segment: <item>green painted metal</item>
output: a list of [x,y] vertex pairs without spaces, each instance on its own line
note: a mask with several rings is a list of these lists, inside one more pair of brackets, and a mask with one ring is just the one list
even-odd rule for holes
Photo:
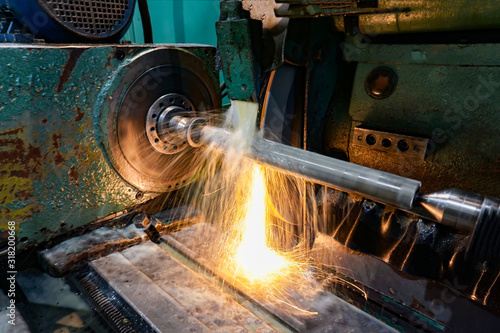
[[[152,23],[153,33],[153,41],[156,43],[196,43],[217,46],[217,41],[215,26],[215,22],[219,19],[220,11],[219,6],[220,0],[148,0],[148,4]],[[123,40],[128,40],[134,43],[143,43],[144,41],[141,17],[137,7],[129,30],[123,38]]]
[[[150,47],[116,46],[71,46],[49,47],[36,45],[14,46],[8,45],[0,48],[0,83],[0,229],[6,230],[8,221],[15,221],[18,229],[18,246],[22,248],[49,240],[54,237],[82,227],[92,222],[146,201],[158,195],[153,193],[138,194],[139,190],[125,182],[113,168],[104,148],[108,141],[103,125],[107,120],[111,94],[125,73],[124,67],[142,54],[152,51]],[[218,83],[213,58],[206,66],[217,87]],[[202,58],[208,58],[205,48],[192,50]],[[7,237],[5,231],[0,237]]]
[[108,163],[96,139],[93,114],[94,103],[102,87],[118,64],[112,47],[79,48],[1,47],[0,54],[4,60],[0,66],[0,128],[2,169],[0,199],[1,229],[10,220],[16,221],[19,230],[17,234],[21,247],[44,241],[56,235],[81,226],[89,222],[123,210],[128,206],[140,202],[135,199],[137,189],[125,184]]
[[233,100],[238,100],[256,102],[258,101],[258,80],[260,73],[260,65],[257,61],[258,55],[254,54],[252,47],[251,30],[249,17],[247,12],[243,11],[240,1],[223,1],[221,4],[221,21],[217,22],[216,27],[218,39],[219,52],[221,59],[223,73],[228,90],[228,97]]
[[418,32],[459,31],[467,30],[500,28],[500,0],[442,0],[438,1],[428,0],[378,0],[378,8],[410,8],[410,12],[378,15],[369,15],[360,16],[359,21],[359,27],[363,33],[372,34],[388,34]]
[[361,125],[366,128],[411,135],[430,139],[426,160],[417,160],[396,154],[381,153],[354,145],[350,145],[349,156],[351,161],[397,174],[403,174],[423,181],[422,191],[428,192],[453,187],[500,197],[500,178],[498,172],[500,133],[500,114],[499,110],[500,100],[500,66],[458,66],[399,64],[387,64],[396,72],[398,79],[396,90],[391,96],[385,99],[373,99],[366,93],[364,83],[369,72],[380,65],[375,63],[358,63],[355,76],[349,113],[352,118],[352,127]]

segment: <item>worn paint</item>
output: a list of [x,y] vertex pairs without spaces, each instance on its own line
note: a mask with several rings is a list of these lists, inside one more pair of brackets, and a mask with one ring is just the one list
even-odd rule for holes
[[[121,211],[133,205],[149,200],[158,194],[145,193],[140,199],[136,198],[137,189],[123,180],[113,168],[104,148],[108,135],[102,130],[101,122],[107,122],[107,110],[99,109],[110,92],[104,88],[114,89],[110,82],[118,82],[124,64],[131,62],[136,55],[151,49],[147,47],[106,46],[100,47],[77,46],[73,47],[44,47],[32,45],[28,47],[0,47],[0,123],[0,229],[6,229],[8,220],[15,220],[19,229],[17,235],[20,247],[30,246],[86,225],[96,220]],[[124,50],[125,58],[121,61],[116,58],[117,48]]]
[[385,34],[406,33],[450,31],[464,31],[478,29],[491,29],[500,27],[500,21],[498,20],[500,8],[500,1],[496,0],[442,0],[438,1],[422,0],[378,0],[378,8],[410,8],[410,12],[375,15],[365,15],[360,17],[359,24],[362,32],[367,33]]
[[[422,191],[429,192],[451,187],[455,187],[474,192],[500,196],[500,179],[498,170],[500,133],[498,129],[500,125],[500,113],[498,112],[500,83],[496,78],[500,77],[500,68],[496,66],[452,66],[404,64],[390,64],[386,65],[394,69],[398,77],[398,83],[394,94],[385,99],[373,99],[365,91],[364,82],[369,72],[380,65],[371,63],[358,63],[352,94],[349,113],[352,118],[352,127],[359,125],[379,130],[428,138],[430,142],[425,160],[419,160],[383,152],[374,151],[350,144],[349,155],[352,162],[423,181]],[[397,49],[398,47],[386,46]]]
[[228,88],[228,97],[233,100],[238,100],[258,102],[258,79],[260,72],[258,63],[253,53],[250,30],[250,19],[243,17],[245,16],[238,1],[221,2],[221,11],[223,16],[227,16],[226,20],[216,22],[216,28],[218,39],[219,53],[221,58],[222,68],[226,84]]

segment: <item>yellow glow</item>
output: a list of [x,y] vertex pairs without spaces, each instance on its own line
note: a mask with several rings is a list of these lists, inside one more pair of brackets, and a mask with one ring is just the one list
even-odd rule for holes
[[268,247],[266,243],[266,222],[267,218],[266,209],[266,188],[264,175],[260,167],[256,165],[253,168],[252,177],[247,204],[246,214],[243,218],[242,225],[242,239],[236,252],[236,262],[239,272],[250,280],[259,280],[279,271],[290,265],[289,261]]

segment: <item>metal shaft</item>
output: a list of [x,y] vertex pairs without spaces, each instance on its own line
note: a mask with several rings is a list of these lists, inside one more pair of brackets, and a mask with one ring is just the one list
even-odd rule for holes
[[[415,180],[380,171],[293,147],[256,137],[251,144],[250,157],[261,163],[279,170],[292,174],[319,184],[325,185],[339,190],[357,194],[370,199],[407,210],[411,210],[416,196],[422,183]],[[216,144],[224,148],[228,145],[231,132],[218,128],[207,126],[201,129],[200,140],[206,144]]]
[[[375,201],[381,202],[457,229],[472,232],[476,235],[478,226],[483,230],[489,230],[488,226],[500,224],[500,199],[489,197],[484,198],[480,195],[456,189],[449,189],[427,194],[419,194],[421,183],[418,181],[347,162],[260,138],[255,136],[250,143],[249,157],[261,163],[281,171],[339,190],[356,194]],[[188,136],[187,140],[195,147],[203,144],[217,146],[224,151],[230,147],[233,133],[225,129],[209,126],[198,119],[193,119],[191,123],[179,130],[179,134]],[[499,243],[498,248],[500,253],[500,228],[497,228]],[[479,238],[474,236],[475,241]]]

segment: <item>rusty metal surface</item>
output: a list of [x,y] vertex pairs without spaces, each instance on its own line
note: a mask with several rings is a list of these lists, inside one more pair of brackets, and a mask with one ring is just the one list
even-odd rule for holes
[[390,34],[416,32],[459,31],[477,29],[498,28],[500,23],[498,19],[500,14],[500,1],[496,0],[489,1],[475,0],[442,0],[438,1],[426,0],[378,0],[378,8],[410,8],[409,12],[367,16],[361,16],[359,22],[361,30],[365,33]]
[[104,227],[78,237],[74,237],[59,244],[50,249],[45,250],[40,252],[40,258],[46,269],[52,276],[62,276],[67,275],[70,271],[75,271],[83,267],[89,261],[143,242],[148,239],[144,231],[137,230],[135,226],[132,225],[126,228],[117,229]]
[[19,230],[17,234],[21,247],[43,241],[89,222],[122,210],[126,207],[141,201],[134,198],[137,190],[123,182],[106,161],[102,151],[95,139],[93,108],[100,89],[119,62],[115,57],[116,47],[99,47],[47,48],[31,46],[27,47],[1,47],[0,52],[2,59],[0,74],[0,143],[1,147],[0,156],[1,165],[0,218],[2,225],[9,220],[16,221]]
[[354,145],[374,150],[396,154],[401,154],[418,158],[422,160],[425,158],[428,143],[428,139],[409,136],[367,129],[356,127],[353,132],[352,137],[353,146]]
[[[116,172],[104,147],[108,141],[106,130],[108,114],[113,109],[112,94],[124,73],[124,69],[138,57],[155,49],[176,49],[176,46],[159,46],[154,48],[143,46],[112,46],[92,47],[88,46],[8,45],[2,44],[0,50],[0,144],[0,229],[5,230],[9,219],[16,222],[18,246],[22,248],[40,243],[84,226],[91,222],[123,211],[128,207],[142,203],[156,196],[129,184]],[[209,60],[201,66],[207,73],[214,86],[218,86],[218,78],[215,74],[214,48],[186,45],[195,55]],[[0,233],[0,238],[7,238],[7,233]]]
[[288,22],[288,18],[280,18],[275,16],[275,9],[285,6],[285,4],[277,4],[275,0],[243,0],[242,3],[243,9],[247,10],[250,14],[251,19],[262,21],[262,51],[261,66],[263,71],[274,70],[281,66],[284,62],[284,51],[285,39],[287,31]]

